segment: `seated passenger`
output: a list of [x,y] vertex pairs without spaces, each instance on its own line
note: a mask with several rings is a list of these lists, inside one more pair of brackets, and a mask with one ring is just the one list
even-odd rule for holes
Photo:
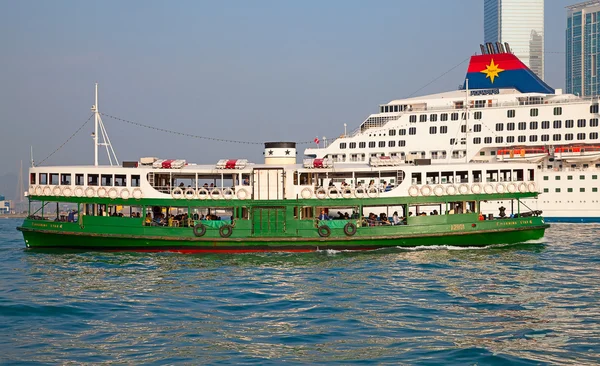
[[144,220],[145,225],[151,225],[152,221],[152,218],[150,213],[147,213],[146,217],[145,218],[145,222]]
[[320,219],[318,220],[330,220],[329,216],[326,214],[325,210],[321,210],[321,213],[318,218]]
[[390,221],[388,219],[386,214],[385,213],[381,213],[379,217],[380,224],[383,225],[391,225]]

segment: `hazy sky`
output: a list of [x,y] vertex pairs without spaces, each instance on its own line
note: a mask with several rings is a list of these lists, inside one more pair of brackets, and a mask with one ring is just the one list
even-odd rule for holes
[[[17,172],[20,159],[27,165],[31,145],[37,162],[49,155],[89,118],[96,80],[100,85],[100,111],[132,121],[201,136],[256,142],[271,141],[310,141],[316,136],[340,136],[347,122],[349,133],[382,103],[410,95],[478,51],[483,38],[483,0],[359,1],[277,1],[56,1],[0,0],[0,157],[0,173]],[[223,158],[245,158],[262,163],[263,146],[220,142],[172,135],[137,127],[104,117],[109,135],[120,160],[136,160],[142,156],[185,159],[200,163],[214,163]],[[558,89],[564,86],[564,32],[566,25],[566,6],[576,1],[548,0],[545,13],[546,81]],[[93,164],[92,121],[44,165]],[[463,83],[467,62],[417,93],[422,94],[451,90]],[[100,153],[101,163],[106,163],[106,153]],[[307,145],[298,145],[299,156]]]

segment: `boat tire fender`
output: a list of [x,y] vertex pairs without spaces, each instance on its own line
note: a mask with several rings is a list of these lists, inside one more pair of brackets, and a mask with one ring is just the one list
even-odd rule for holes
[[231,236],[233,231],[233,227],[230,225],[224,225],[219,228],[219,233],[221,237],[226,238],[230,237]]
[[331,229],[326,225],[322,225],[318,227],[318,233],[320,237],[329,237],[331,234]]
[[312,198],[312,193],[313,195],[312,189],[308,187],[306,187],[301,190],[300,195],[303,199],[308,199]]
[[344,227],[344,233],[348,236],[353,236],[357,231],[357,227],[354,223],[350,222],[348,222]]
[[335,187],[331,187],[328,192],[328,194],[329,198],[334,199],[335,199],[339,198],[340,194],[339,189]]
[[193,232],[196,237],[200,237],[206,234],[206,226],[201,223],[197,223],[193,228]]

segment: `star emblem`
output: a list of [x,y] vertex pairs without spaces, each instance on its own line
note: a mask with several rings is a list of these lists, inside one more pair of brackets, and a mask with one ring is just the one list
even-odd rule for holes
[[499,68],[499,65],[494,63],[494,59],[491,59],[491,63],[488,65],[486,65],[486,69],[479,72],[486,74],[486,78],[490,78],[491,83],[493,84],[494,80],[495,77],[499,77],[499,73],[500,73],[506,70]]
[[286,156],[287,155],[290,155],[290,150],[289,149],[285,151]]
[[273,150],[269,150],[268,154],[269,152],[269,155],[273,155]]

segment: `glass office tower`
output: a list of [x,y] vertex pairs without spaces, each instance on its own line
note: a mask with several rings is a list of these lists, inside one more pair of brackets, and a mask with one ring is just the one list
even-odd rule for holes
[[566,52],[566,92],[583,96],[592,96],[600,94],[598,79],[598,74],[600,71],[597,59],[600,47],[600,39],[599,35],[600,27],[598,22],[600,9],[600,1],[587,1],[587,2],[575,4],[567,7]]
[[514,54],[543,80],[544,76],[544,0],[484,0],[484,42],[508,42]]

